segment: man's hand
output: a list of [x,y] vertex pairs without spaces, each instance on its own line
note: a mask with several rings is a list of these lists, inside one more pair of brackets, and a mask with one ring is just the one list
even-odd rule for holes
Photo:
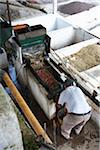
[[59,105],[59,107],[57,113],[57,118],[59,123],[62,124],[63,119],[66,115],[67,114],[67,110],[65,106],[65,102],[62,107],[62,105]]

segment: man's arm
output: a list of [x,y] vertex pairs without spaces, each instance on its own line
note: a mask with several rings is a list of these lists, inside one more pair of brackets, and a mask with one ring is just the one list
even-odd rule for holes
[[63,119],[67,114],[66,104],[64,103],[63,105],[59,104],[57,104],[57,110],[56,115],[59,123],[62,124]]

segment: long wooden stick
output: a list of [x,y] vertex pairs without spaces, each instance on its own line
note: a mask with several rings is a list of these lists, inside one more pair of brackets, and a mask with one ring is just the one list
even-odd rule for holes
[[13,83],[9,76],[5,71],[3,74],[3,79],[4,81],[11,91],[11,92],[19,106],[27,119],[32,127],[36,133],[38,135],[42,135],[42,136],[47,143],[52,144],[52,142],[48,136],[45,132],[44,130],[34,115],[31,111],[30,109],[21,95]]

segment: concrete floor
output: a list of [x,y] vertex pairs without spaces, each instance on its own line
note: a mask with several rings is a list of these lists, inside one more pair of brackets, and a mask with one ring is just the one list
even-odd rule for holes
[[73,140],[71,141],[67,141],[67,142],[63,144],[58,147],[58,150],[68,150],[66,149],[71,150],[99,150],[100,146],[99,143],[100,145],[99,141],[100,143],[99,138],[99,131],[98,129],[92,121],[91,119],[85,126],[83,130],[82,131],[79,136],[77,136],[73,135],[75,136]]

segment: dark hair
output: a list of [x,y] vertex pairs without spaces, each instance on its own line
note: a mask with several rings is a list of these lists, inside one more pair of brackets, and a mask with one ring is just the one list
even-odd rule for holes
[[64,83],[64,87],[67,87],[73,85],[74,80],[70,79],[67,79]]

